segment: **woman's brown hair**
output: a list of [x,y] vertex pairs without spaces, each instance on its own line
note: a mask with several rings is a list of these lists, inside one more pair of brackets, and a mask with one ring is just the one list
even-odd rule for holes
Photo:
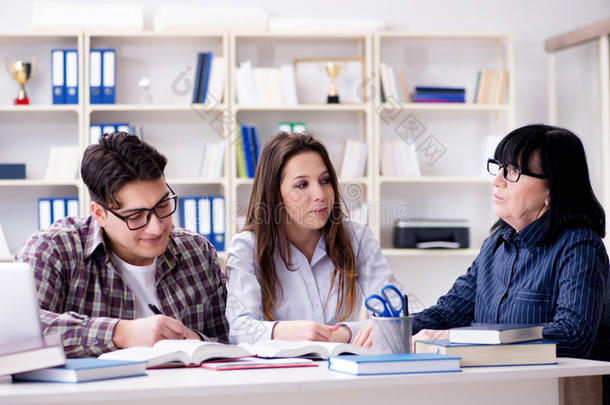
[[336,284],[337,292],[337,306],[334,317],[339,321],[348,319],[354,312],[356,304],[356,284],[355,257],[344,224],[343,203],[336,174],[325,146],[309,134],[287,133],[280,133],[270,138],[264,145],[255,173],[253,188],[247,212],[245,230],[254,232],[256,258],[255,266],[262,293],[263,313],[266,320],[273,320],[272,312],[284,298],[274,259],[274,252],[278,251],[282,260],[289,271],[296,271],[291,261],[290,243],[282,223],[286,220],[280,189],[284,167],[287,161],[297,154],[313,151],[319,154],[326,166],[335,195],[334,203],[328,220],[323,228],[325,239],[325,247],[334,268],[331,277],[331,287],[326,303]]

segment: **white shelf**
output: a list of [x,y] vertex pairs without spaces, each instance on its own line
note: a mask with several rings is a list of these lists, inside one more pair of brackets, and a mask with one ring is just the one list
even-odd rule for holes
[[380,38],[387,39],[401,39],[405,40],[412,39],[448,39],[452,40],[459,39],[497,40],[505,39],[512,36],[508,34],[496,33],[450,33],[446,32],[434,33],[399,31],[388,31],[376,33]]
[[299,32],[287,31],[285,32],[240,32],[234,33],[234,37],[241,40],[269,39],[282,40],[298,40],[302,41],[313,40],[324,40],[326,41],[335,39],[336,40],[364,40],[369,34],[348,34],[333,32],[324,32],[320,31],[314,32]]
[[382,249],[382,254],[387,257],[476,257],[479,253],[479,249]]
[[215,38],[222,39],[226,34],[222,32],[188,31],[186,32],[167,32],[145,31],[135,30],[115,31],[114,29],[112,33],[99,31],[92,31],[86,32],[90,37],[124,39],[130,38],[143,39],[153,39],[157,40],[162,39],[198,38],[202,37],[207,38]]
[[360,177],[356,178],[340,178],[339,181],[340,184],[347,184],[352,183],[365,184],[368,182],[368,178],[366,177]]
[[189,104],[185,105],[173,104],[160,104],[158,105],[154,104],[150,105],[142,104],[93,104],[88,106],[87,110],[90,112],[103,111],[117,111],[115,112],[127,111],[144,112],[149,111],[162,112],[185,111],[222,111],[227,109],[226,104],[220,104],[209,107],[204,104]]
[[472,184],[491,185],[493,180],[491,174],[488,178],[484,177],[454,176],[430,176],[408,177],[398,177],[380,176],[378,180],[380,184],[387,183],[451,183]]
[[0,187],[30,187],[53,186],[71,186],[78,187],[79,185],[79,180],[69,181],[41,180],[30,180],[26,179],[24,180],[0,180]]
[[385,103],[381,105],[381,109],[385,111],[393,111],[397,109],[420,111],[508,111],[511,107],[507,104],[485,104],[463,103],[442,103],[406,103],[394,105],[394,104]]
[[71,104],[67,105],[4,105],[0,106],[0,112],[21,112],[25,113],[32,112],[71,112],[78,113],[81,109],[80,105],[76,104]]
[[253,183],[253,178],[236,178],[235,180],[234,178],[234,183],[236,186],[245,185],[252,185]]
[[236,111],[288,111],[305,112],[309,111],[318,112],[338,112],[336,111],[344,112],[346,111],[365,112],[369,109],[367,104],[301,104],[294,106],[274,106],[270,105],[266,106],[236,106]]

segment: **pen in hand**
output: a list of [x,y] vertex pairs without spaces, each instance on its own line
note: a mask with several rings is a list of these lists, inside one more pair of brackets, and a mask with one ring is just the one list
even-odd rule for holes
[[148,304],[149,309],[156,315],[163,315],[159,308],[158,308],[153,304]]

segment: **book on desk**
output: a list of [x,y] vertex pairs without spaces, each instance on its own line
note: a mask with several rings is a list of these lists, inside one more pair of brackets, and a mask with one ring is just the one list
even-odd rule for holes
[[65,365],[16,374],[12,377],[14,381],[51,382],[67,382],[74,383],[145,375],[146,362],[128,361],[106,360],[95,358],[80,358],[76,359],[68,359]]
[[370,349],[351,344],[327,342],[296,342],[276,340],[265,341],[252,344],[244,344],[236,345],[202,341],[193,339],[175,340],[160,340],[152,347],[133,347],[106,353],[99,356],[100,359],[136,361],[145,361],[148,368],[164,366],[181,366],[198,365],[206,361],[221,359],[237,359],[255,356],[267,358],[281,358],[304,357],[320,359],[325,359],[331,356],[346,353],[365,354],[370,353]]
[[446,340],[424,340],[415,342],[415,349],[416,353],[434,353],[452,355],[461,357],[460,367],[485,366],[533,365],[550,364],[557,364],[556,351],[556,343],[542,340],[509,344],[494,345],[480,344],[470,344],[452,343]]
[[399,374],[409,374],[449,372],[460,372],[460,357],[433,353],[414,354],[408,353],[404,354],[359,355],[346,355],[329,357],[328,366],[330,370],[356,375]]
[[448,333],[449,342],[454,343],[481,344],[502,344],[538,340],[542,339],[542,325],[506,324],[474,324],[470,326],[454,328],[450,329]]

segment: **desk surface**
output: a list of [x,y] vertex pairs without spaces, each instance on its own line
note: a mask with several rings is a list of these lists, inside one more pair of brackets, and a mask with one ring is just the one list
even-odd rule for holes
[[557,365],[466,368],[460,373],[407,374],[375,376],[355,376],[329,371],[326,362],[319,362],[319,367],[230,371],[215,371],[198,368],[189,368],[149,370],[147,376],[74,384],[64,383],[11,383],[0,384],[0,403],[80,403],[93,400],[103,402],[131,400],[142,401],[187,397],[204,399],[208,397],[243,397],[250,395],[288,393],[298,396],[299,392],[328,391],[399,387],[406,389],[412,385],[420,386],[442,384],[464,385],[483,382],[545,379],[556,379],[560,377],[610,374],[610,362],[565,358],[560,358]]

